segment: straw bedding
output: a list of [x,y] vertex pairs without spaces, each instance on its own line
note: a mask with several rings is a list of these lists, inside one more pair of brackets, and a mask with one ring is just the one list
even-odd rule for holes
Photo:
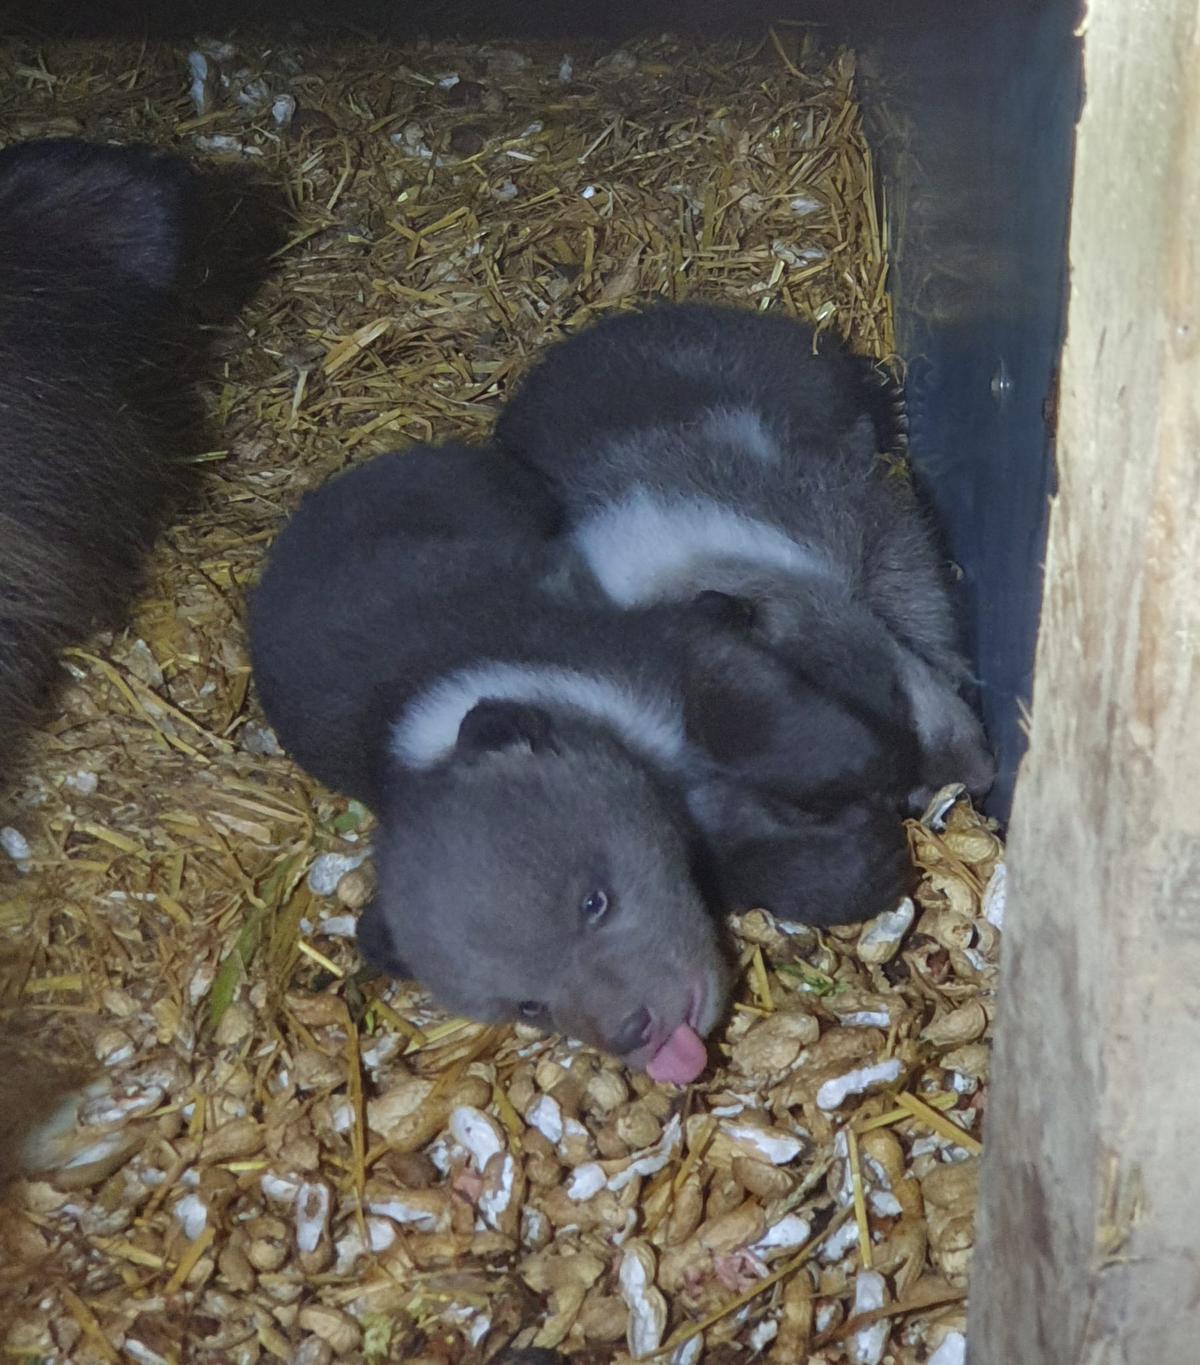
[[90,1064],[95,1083],[41,1149],[47,1171],[17,1187],[3,1226],[0,1326],[10,1358],[78,1362],[486,1362],[512,1344],[557,1347],[579,1361],[854,1361],[959,1361],[1003,887],[1002,845],[953,791],[909,835],[924,878],[915,901],[865,927],[815,934],[754,913],[733,926],[744,969],[710,1080],[674,1094],[566,1042],[442,1017],[415,988],[358,979],[352,917],[370,893],[369,817],[310,784],[274,747],[250,692],[241,603],[275,530],[302,493],[350,461],[417,439],[484,436],[509,382],[561,331],[638,298],[700,295],[799,313],[894,365],[882,226],[847,53],[823,60],[785,29],[752,46],[698,46],[666,37],[611,50],[360,44],[170,48],[11,43],[0,53],[0,135],[5,140],[54,132],[159,143],[207,160],[244,159],[285,192],[289,230],[272,279],[227,342],[205,389],[215,435],[201,501],[165,538],[127,631],[72,652],[64,701],[8,805],[0,915],[6,1104],[31,1104],[60,1068]]

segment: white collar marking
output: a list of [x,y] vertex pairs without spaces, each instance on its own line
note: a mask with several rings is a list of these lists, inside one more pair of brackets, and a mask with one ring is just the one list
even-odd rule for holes
[[688,749],[681,716],[666,698],[644,697],[618,681],[556,666],[521,665],[491,662],[452,672],[437,680],[407,706],[392,728],[391,751],[407,768],[422,769],[434,766],[454,748],[462,720],[474,706],[487,698],[572,708],[606,723],[632,748],[660,765],[675,766]]
[[793,576],[831,575],[832,567],[823,555],[768,524],[703,498],[659,496],[640,488],[582,522],[571,537],[607,596],[624,609],[657,600],[682,580],[694,579],[688,586],[703,587],[703,565],[729,559]]

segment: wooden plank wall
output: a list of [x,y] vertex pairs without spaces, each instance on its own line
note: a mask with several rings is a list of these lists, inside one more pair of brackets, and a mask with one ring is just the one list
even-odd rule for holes
[[1030,749],[1019,780],[1010,835],[1010,902],[969,1329],[971,1365],[1136,1365],[1200,1360],[1200,8],[1195,0],[1091,0],[1084,25],[1086,102],[1079,126],[1071,239],[1071,284],[1059,423],[1060,487],[1052,512]]

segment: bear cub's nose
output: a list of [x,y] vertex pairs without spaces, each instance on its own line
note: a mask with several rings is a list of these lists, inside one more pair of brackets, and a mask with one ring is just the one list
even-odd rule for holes
[[652,1025],[651,1015],[647,1008],[642,1007],[630,1015],[620,1024],[610,1040],[610,1045],[613,1052],[622,1055],[635,1051],[645,1042]]

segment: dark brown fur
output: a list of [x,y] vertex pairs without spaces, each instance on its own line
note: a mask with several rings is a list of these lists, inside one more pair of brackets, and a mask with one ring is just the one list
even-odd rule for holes
[[254,286],[256,252],[230,253],[225,242],[238,214],[230,185],[196,175],[181,160],[138,148],[101,147],[71,139],[13,145],[0,154],[0,784],[9,775],[21,736],[46,713],[63,647],[118,619],[136,585],[145,553],[186,484],[197,416],[193,385],[206,336],[196,322],[226,318]]
[[[276,239],[273,208],[239,177],[198,175],[179,160],[143,149],[94,146],[69,139],[15,145],[0,153],[0,797],[13,774],[23,737],[49,710],[62,649],[103,624],[116,624],[137,584],[144,555],[188,481],[188,454],[198,440],[194,388],[212,324],[226,322],[254,288]],[[45,1014],[24,1018],[0,1009],[0,1183],[54,1153],[37,1148],[42,1126],[90,1074],[86,1052],[64,1046],[63,1021]],[[16,966],[8,985],[18,991],[24,970]]]

